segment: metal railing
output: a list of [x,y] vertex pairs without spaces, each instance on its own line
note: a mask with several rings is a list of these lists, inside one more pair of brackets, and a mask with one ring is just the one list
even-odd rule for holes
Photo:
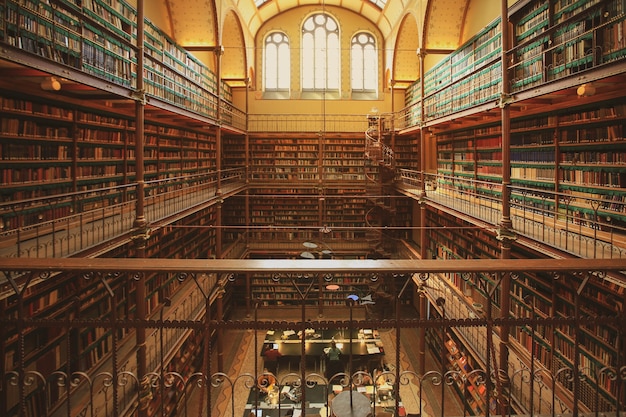
[[364,132],[368,127],[368,122],[367,115],[363,114],[248,114],[248,132],[313,132],[322,134],[326,132]]
[[[626,228],[623,223],[626,212],[626,203],[618,200],[609,200],[543,190],[511,185],[510,194],[511,219],[515,233],[583,258],[626,258]],[[474,217],[492,225],[497,229],[502,219],[502,184],[440,174],[424,173],[425,195],[428,200]],[[418,171],[399,169],[397,173],[397,186],[409,193],[420,196],[422,192],[422,173]]]
[[[107,335],[109,349],[92,356],[97,366],[73,365],[50,371],[42,360],[28,365],[31,355],[43,355],[27,342],[26,333],[20,333],[5,347],[15,353],[5,373],[0,393],[8,399],[3,415],[25,417],[73,416],[106,417],[137,415],[139,407],[158,417],[172,412],[172,403],[177,416],[207,415],[240,417],[257,408],[305,411],[306,405],[281,396],[273,407],[253,393],[263,365],[259,355],[265,330],[322,329],[350,330],[356,328],[377,329],[384,334],[384,378],[397,394],[389,404],[372,403],[372,411],[440,416],[477,414],[482,415],[592,416],[624,415],[626,403],[626,368],[621,354],[599,358],[594,366],[567,364],[547,370],[539,356],[534,361],[514,340],[508,363],[498,363],[489,352],[498,346],[498,335],[542,328],[548,334],[561,328],[604,328],[610,326],[622,341],[626,316],[620,308],[612,316],[572,315],[549,317],[534,315],[504,315],[488,308],[481,315],[461,296],[455,294],[440,276],[461,274],[476,285],[491,285],[485,277],[514,280],[516,274],[529,270],[542,274],[579,277],[581,290],[587,283],[600,283],[604,274],[619,273],[625,264],[609,260],[574,260],[566,265],[557,260],[491,260],[451,262],[430,261],[345,261],[275,260],[263,267],[262,261],[192,260],[151,260],[149,265],[139,259],[114,260],[98,259],[57,260],[28,265],[0,258],[0,264],[8,280],[15,284],[17,305],[11,314],[0,316],[2,329],[58,332],[62,335],[53,351],[61,358],[85,357],[91,354],[77,348],[70,335],[97,328]],[[432,316],[420,318],[402,318],[398,310],[385,320],[367,318],[329,320],[325,318],[258,320],[256,307],[255,318],[236,320],[206,317],[201,312],[224,284],[231,286],[248,273],[271,273],[279,280],[307,280],[331,283],[335,272],[362,270],[364,279],[393,281],[398,293],[392,295],[399,300],[408,287],[427,292]],[[26,296],[16,290],[24,279],[42,282],[70,271],[74,278],[101,289],[113,302],[122,290],[117,281],[141,279],[142,274],[175,275],[182,285],[169,306],[162,305],[144,322],[122,314],[94,318],[35,316],[20,307]],[[193,357],[181,361],[192,349],[199,358],[220,354],[220,340],[211,339],[208,345],[190,346],[183,343],[194,334],[218,334],[236,329],[247,331],[247,342],[235,347],[243,353],[221,370],[199,359],[192,368],[186,365]],[[467,340],[476,350],[472,369],[455,368],[446,355],[427,363],[423,370],[417,369],[420,349],[402,342],[402,336],[415,331],[429,334],[428,347],[436,357],[447,350],[447,340]],[[324,390],[320,405],[324,417],[330,417],[333,405],[332,383],[320,372],[302,368],[300,372],[279,373],[279,384],[297,386],[312,391],[316,385]],[[134,363],[134,331],[140,327],[151,330],[147,345],[149,366],[146,375],[138,375]],[[574,337],[569,354],[553,347],[555,357],[587,355],[586,339]],[[344,390],[359,382],[365,372],[347,370],[334,376]],[[433,395],[443,389],[451,390],[459,399]],[[207,274],[228,274],[225,282],[207,279]],[[474,345],[471,341],[476,338],[482,342]],[[472,405],[478,397],[479,407]],[[118,329],[126,329],[121,337]]]
[[[4,228],[0,231],[0,257],[48,258],[55,257],[67,257],[107,241],[131,233],[136,215],[136,193],[137,183],[120,186],[102,188],[86,191],[0,204],[0,211],[5,225],[4,217],[20,216],[25,211],[40,213],[36,223],[10,229]],[[167,218],[197,205],[205,203],[217,198],[218,177],[223,192],[239,188],[245,185],[243,168],[235,169],[162,179],[145,182],[145,218],[151,223]],[[70,204],[70,214],[50,220],[45,219],[46,213],[54,213],[56,208],[63,208]]]

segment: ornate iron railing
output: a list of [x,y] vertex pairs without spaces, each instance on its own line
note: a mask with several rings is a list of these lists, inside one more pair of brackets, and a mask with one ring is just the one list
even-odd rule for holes
[[[626,326],[626,316],[620,307],[607,317],[581,314],[550,316],[500,314],[488,304],[484,315],[462,315],[462,299],[448,294],[441,277],[458,274],[475,286],[495,287],[523,272],[553,274],[557,278],[580,277],[579,294],[589,282],[612,280],[623,292],[625,264],[623,260],[469,260],[440,262],[431,260],[204,260],[99,259],[32,259],[27,266],[18,259],[0,259],[3,290],[13,292],[0,317],[3,334],[5,373],[0,393],[5,416],[23,416],[220,415],[241,417],[259,403],[250,393],[260,373],[260,335],[267,330],[283,330],[375,328],[387,333],[385,362],[389,365],[383,376],[402,400],[386,407],[398,416],[403,405],[407,412],[434,415],[471,414],[470,400],[478,388],[486,406],[475,412],[481,415],[499,414],[562,415],[619,415],[625,411],[626,375],[622,343]],[[416,291],[430,301],[431,315],[418,318],[402,318],[398,302],[393,316],[383,319],[339,319],[309,318],[303,301],[302,318],[258,319],[259,306],[250,319],[229,320],[206,313],[206,308],[234,287],[239,275],[272,272],[277,283],[318,282],[321,273],[325,284],[333,281],[333,273],[363,271],[365,280],[386,280],[397,289],[393,297],[399,300],[405,291]],[[117,313],[117,308],[93,318],[75,317],[60,298],[39,315],[27,310],[24,303],[36,285],[40,287],[70,275],[104,291],[105,304],[114,306],[121,289],[119,282],[140,282],[149,274],[175,274],[181,289],[144,319]],[[615,357],[599,357],[593,365],[576,361],[549,369],[513,342],[505,344],[510,351],[507,364],[495,359],[502,352],[501,336],[518,330],[557,332],[564,327],[576,329],[611,327],[618,334]],[[401,340],[403,334],[412,330],[428,335],[430,349],[442,352],[449,333],[473,346],[472,336],[485,342],[476,347],[474,370],[449,369],[446,356],[417,370],[419,360]],[[254,342],[242,345],[241,349],[252,349],[250,370],[240,361],[218,370],[206,358],[224,354],[220,333],[235,329],[252,331]],[[109,348],[89,366],[70,359],[86,353],[74,350],[73,334],[94,329],[109,333]],[[327,391],[320,409],[329,414],[333,407],[329,379],[302,366],[299,371],[280,375],[280,383],[301,387],[303,399],[313,386],[322,386]],[[68,364],[52,370],[44,359],[49,346],[32,346],[32,329],[47,329],[59,339],[54,356]],[[145,375],[137,375],[138,348],[133,337],[140,328],[152,332],[146,342],[148,369]],[[197,368],[187,368],[176,354],[184,355],[195,346],[184,344],[186,340],[199,341]],[[439,403],[433,403],[433,391],[447,388],[455,390],[463,411],[458,412],[458,403],[442,396]],[[581,337],[574,336],[571,347],[574,358],[588,356],[588,348]],[[340,385],[347,388],[364,376],[363,372],[339,373]],[[304,412],[307,404],[280,397],[275,408],[296,408]],[[163,398],[174,399],[175,411],[161,408]],[[85,294],[78,293],[68,299],[80,303]],[[554,356],[567,355],[555,348]],[[6,353],[14,349],[9,363]]]
[[[510,185],[510,193],[511,219],[516,233],[536,241],[545,243],[577,256],[588,258],[626,258],[626,229],[623,225],[626,211],[626,203],[616,200],[609,200]],[[396,185],[406,192],[419,196],[422,194],[422,181],[425,181],[424,189],[427,200],[469,215],[497,227],[502,219],[502,184],[452,176],[401,169],[396,174]]]

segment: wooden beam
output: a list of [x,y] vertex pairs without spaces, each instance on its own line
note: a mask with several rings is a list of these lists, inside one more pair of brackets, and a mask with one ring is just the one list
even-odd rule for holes
[[571,273],[576,272],[611,271],[618,272],[626,269],[626,259],[584,259],[580,258],[564,259],[478,259],[440,260],[384,259],[377,260],[367,259],[363,260],[355,259],[319,259],[314,260],[302,259],[150,259],[128,258],[28,258],[27,260],[19,258],[0,258],[0,267],[3,271],[24,272],[54,272],[58,271],[81,272],[210,272],[226,273],[247,272],[270,272],[279,273],[302,272],[348,272],[361,271],[365,274],[374,272],[381,273],[391,272],[402,273],[519,272]]

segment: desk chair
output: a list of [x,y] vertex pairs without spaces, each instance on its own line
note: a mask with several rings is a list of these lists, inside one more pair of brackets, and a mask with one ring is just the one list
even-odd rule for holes
[[264,366],[268,371],[276,376],[278,376],[279,362],[279,360],[264,360]]

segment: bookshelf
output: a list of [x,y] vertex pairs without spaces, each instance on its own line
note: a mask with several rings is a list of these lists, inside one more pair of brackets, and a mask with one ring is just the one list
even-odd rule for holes
[[[577,356],[584,377],[579,388],[579,398],[587,409],[612,410],[618,394],[616,384],[601,369],[620,364],[620,353],[617,349],[618,329],[611,326],[591,326],[583,324],[578,328],[561,324],[538,324],[511,329],[510,335],[515,342],[513,348],[516,354],[530,367],[530,352],[534,351],[537,370],[542,368],[555,373],[560,369],[573,367]],[[518,274],[511,280],[510,313],[511,317],[530,318],[534,312],[536,318],[565,318],[580,317],[600,317],[615,315],[615,305],[624,302],[625,290],[607,280],[590,279],[577,301],[576,292],[584,277],[558,276],[528,272]],[[499,253],[499,244],[494,234],[479,228],[472,229],[471,225],[442,211],[429,208],[426,218],[431,229],[429,233],[429,253],[438,259],[495,259]],[[457,274],[450,274],[447,281],[472,304],[485,306],[489,298],[482,288],[469,284]],[[514,243],[511,254],[512,258],[525,258],[545,256]],[[498,290],[493,293],[493,314],[499,314],[501,299],[504,295]],[[441,352],[441,343],[432,340],[441,338],[435,334],[428,336],[434,353]],[[570,391],[574,388],[571,380],[561,377],[558,381],[560,386]],[[480,347],[470,345],[467,351],[482,351]],[[465,342],[454,340],[460,350]],[[480,279],[491,280],[486,275]],[[579,303],[578,311],[575,303]]]
[[[608,101],[592,106],[575,107],[530,118],[519,119],[512,121],[511,146],[512,182],[541,190],[552,190],[571,195],[572,200],[569,204],[584,215],[592,215],[594,211],[587,197],[593,197],[608,202],[613,201],[624,202],[626,197],[621,191],[626,184],[624,173],[623,148],[625,143],[624,134],[624,127],[626,123],[626,108],[620,102]],[[621,209],[608,203],[601,206],[599,215],[612,217],[620,221],[624,221],[624,214]]]
[[461,393],[464,399],[465,407],[474,415],[482,415],[486,407],[486,386],[484,382],[483,375],[478,375],[474,370],[476,366],[474,359],[459,348],[459,345],[451,335],[447,332],[444,344],[446,349],[445,353],[448,364],[448,368],[452,371],[458,372],[455,376],[455,389]]
[[[298,137],[251,138],[250,142],[251,180],[268,181],[291,181],[296,180],[310,182],[320,180],[320,139],[316,136]],[[329,170],[341,170],[332,165]],[[337,156],[333,159],[337,161]]]
[[[610,326],[595,326],[583,325],[577,328],[567,325],[552,326],[546,325],[537,325],[532,328],[527,326],[512,334],[518,343],[530,353],[534,348],[536,362],[543,368],[554,371],[565,367],[570,369],[574,363],[574,358],[578,355],[581,371],[585,376],[580,387],[579,397],[583,404],[591,409],[606,410],[612,409],[617,393],[616,384],[599,370],[603,367],[618,365],[620,352],[616,349],[618,333],[617,329]],[[531,317],[533,309],[537,318],[558,317],[571,317],[575,315],[576,291],[581,279],[572,277],[573,281],[568,283],[550,276],[525,273],[519,276],[513,283],[512,294],[511,314],[516,317]],[[604,281],[594,280],[588,283],[580,300],[580,315],[593,317],[612,315],[614,302],[623,302],[623,290]],[[566,378],[560,378],[559,383],[571,390],[574,385]],[[577,351],[576,342],[580,345]]]
[[[75,213],[113,204],[129,197],[113,187],[133,183],[135,176],[134,120],[122,112],[96,106],[84,107],[82,103],[39,96],[2,89],[0,93],[0,149],[2,182],[0,190],[7,201],[18,201],[58,195],[61,202],[50,209],[44,202],[33,202],[21,213],[2,213],[6,230],[32,225],[46,220],[60,218]],[[174,178],[168,185],[173,192],[184,177],[196,173],[205,173],[215,169],[217,154],[214,134],[202,129],[186,127],[183,121],[177,125],[147,122],[145,132],[146,143],[144,152],[146,180]],[[105,188],[110,188],[107,194],[97,193],[92,196],[78,200],[62,195],[79,191],[99,190]]]
[[[510,71],[511,84],[510,88],[513,93],[531,90],[547,83],[571,77],[622,60],[626,55],[626,45],[623,40],[623,34],[626,27],[626,9],[622,0],[599,1],[541,0],[523,0],[515,3],[509,10],[509,19],[513,24],[513,47],[511,51],[511,63],[506,69]],[[456,50],[444,58],[424,74],[424,98],[420,94],[420,78],[407,87],[405,96],[406,122],[409,126],[418,126],[420,121],[426,122],[500,99],[502,73],[503,69],[500,60],[501,46],[499,17]],[[420,100],[424,101],[425,114],[419,117]]]
[[[365,153],[365,142],[362,137],[335,137],[327,134],[323,139],[322,152],[322,180],[327,182],[330,181],[354,181],[365,180],[364,167],[365,161],[363,156]],[[312,163],[317,161],[313,158]],[[316,153],[311,155],[316,157]]]
[[420,97],[420,84],[421,80],[417,80],[408,87],[405,97],[405,106],[415,105],[409,119],[419,121],[417,104],[423,98],[425,113],[423,117],[423,121],[431,120],[465,109],[498,99],[501,89],[501,67],[499,59],[501,49],[500,25],[499,18],[492,22],[456,50],[444,58],[424,74],[424,98]]
[[396,136],[394,139],[395,143],[392,146],[394,153],[394,164],[399,167],[410,169],[418,170],[420,163],[420,142],[422,138],[421,134],[417,133],[412,135],[406,135]]
[[[137,65],[136,53],[137,35],[137,13],[133,6],[123,0],[96,0],[81,2],[69,0],[30,0],[24,1],[6,0],[1,6],[5,18],[0,29],[0,43],[39,57],[59,65],[59,70],[68,67],[105,81],[130,89],[135,88]],[[143,70],[147,95],[165,103],[213,119],[217,118],[217,76],[212,70],[177,44],[149,20],[144,20],[144,41],[146,64]],[[222,100],[232,104],[232,92],[229,85],[221,82]],[[62,75],[67,78],[67,70]]]
[[600,1],[541,0],[543,1],[520,1],[509,10],[509,18],[513,22],[514,58],[512,91],[520,91],[535,87],[544,83],[568,77],[620,59],[626,56],[626,47],[620,37],[624,27],[624,5],[622,0]]
[[[427,345],[440,365],[434,368],[448,375],[454,381],[450,385],[458,396],[466,412],[470,415],[484,415],[487,406],[486,389],[486,376],[480,361],[473,357],[465,347],[461,338],[448,329],[430,328],[425,331],[425,336]],[[433,304],[431,311],[435,318],[441,318],[441,314]]]
[[[623,148],[625,144],[626,108],[619,101],[609,100],[591,105],[577,106],[511,119],[511,178],[512,184],[538,190],[535,195],[530,195],[528,203],[534,198],[538,204],[554,208],[556,216],[563,205],[551,198],[546,201],[542,191],[556,192],[570,196],[569,209],[576,211],[584,218],[595,216],[596,212],[592,206],[592,199],[603,201],[597,213],[600,217],[609,216],[619,222],[626,220],[620,204],[626,201],[626,193],[622,192],[626,183]],[[446,131],[442,129],[436,134],[438,173],[449,176],[476,180],[477,192],[499,196],[502,173],[502,151],[500,125],[486,124],[478,126]],[[450,180],[439,180],[454,187]],[[521,200],[522,196],[514,193],[513,198]]]
[[225,169],[242,167],[246,167],[246,140],[245,136],[224,134],[222,136],[222,147],[223,151],[222,156],[222,165]]

